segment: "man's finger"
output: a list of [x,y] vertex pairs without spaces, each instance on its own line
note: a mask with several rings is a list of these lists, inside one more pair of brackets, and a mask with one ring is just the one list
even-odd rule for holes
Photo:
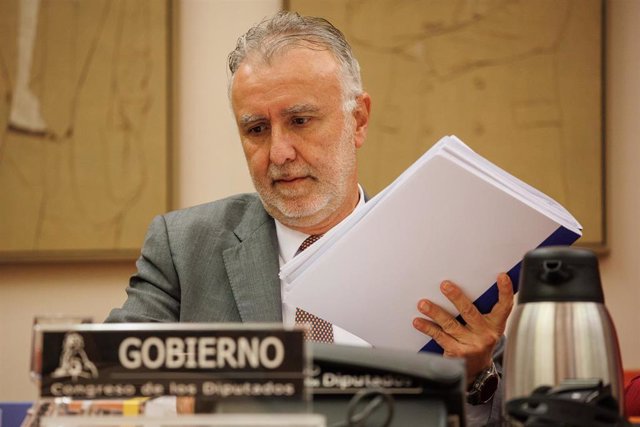
[[445,350],[445,352],[457,346],[457,341],[452,337],[443,331],[442,328],[435,323],[420,317],[416,317],[413,321],[414,328],[426,335],[430,336],[438,344]]
[[420,312],[431,319],[442,330],[447,334],[455,338],[458,338],[467,332],[464,326],[457,321],[455,317],[439,306],[427,300],[421,300],[418,304],[418,308]]
[[513,288],[511,280],[506,273],[502,273],[497,277],[498,297],[498,303],[494,306],[489,315],[491,322],[498,325],[504,325],[513,308],[514,298]]
[[441,285],[441,290],[444,296],[448,298],[456,308],[470,329],[478,329],[486,327],[486,321],[483,316],[475,306],[471,300],[467,297],[457,285],[449,281],[444,281]]

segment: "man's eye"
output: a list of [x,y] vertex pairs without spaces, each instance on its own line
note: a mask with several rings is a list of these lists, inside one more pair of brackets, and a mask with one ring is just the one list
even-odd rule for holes
[[247,132],[247,133],[252,134],[260,134],[267,130],[267,125],[262,124],[260,125],[254,126],[248,129]]
[[310,119],[307,117],[296,117],[292,119],[292,123],[295,125],[303,125],[309,122]]

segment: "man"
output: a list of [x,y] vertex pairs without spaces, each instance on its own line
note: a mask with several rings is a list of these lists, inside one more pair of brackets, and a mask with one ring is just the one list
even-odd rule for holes
[[[321,236],[346,218],[365,202],[362,190],[358,185],[356,151],[365,141],[371,106],[370,96],[362,90],[359,66],[341,32],[325,20],[282,12],[251,29],[239,39],[236,49],[229,55],[230,79],[229,94],[249,170],[258,194],[245,194],[156,217],[151,225],[123,308],[112,311],[108,321],[169,321],[246,322],[282,321],[294,325],[297,309],[282,304],[279,267],[292,258],[308,236]],[[467,325],[462,325],[449,313],[427,300],[417,301],[419,311],[432,320],[417,317],[412,326],[433,338],[444,348],[446,357],[466,358],[469,382],[472,389],[493,370],[492,356],[502,334],[513,303],[511,283],[503,273],[498,279],[499,301],[490,314],[482,316],[456,285],[447,281],[441,284],[442,291],[463,315]],[[358,338],[334,326],[331,339],[338,343],[363,344]],[[492,405],[487,403],[471,411],[486,418]],[[491,394],[482,398],[472,403],[484,403]]]

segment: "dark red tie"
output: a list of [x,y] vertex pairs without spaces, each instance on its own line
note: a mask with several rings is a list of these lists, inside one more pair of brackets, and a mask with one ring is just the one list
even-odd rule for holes
[[[306,324],[310,326],[306,331],[304,336],[305,340],[329,343],[333,343],[334,340],[332,324],[300,308],[296,308],[295,321],[296,325]],[[321,235],[312,235],[303,241],[296,253],[296,255],[305,250],[323,236]]]

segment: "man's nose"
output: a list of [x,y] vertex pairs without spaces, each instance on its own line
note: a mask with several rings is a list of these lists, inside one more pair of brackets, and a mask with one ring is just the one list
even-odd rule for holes
[[296,156],[296,152],[294,144],[294,140],[295,136],[285,130],[275,126],[272,129],[271,136],[270,159],[272,164],[281,165],[294,160]]

